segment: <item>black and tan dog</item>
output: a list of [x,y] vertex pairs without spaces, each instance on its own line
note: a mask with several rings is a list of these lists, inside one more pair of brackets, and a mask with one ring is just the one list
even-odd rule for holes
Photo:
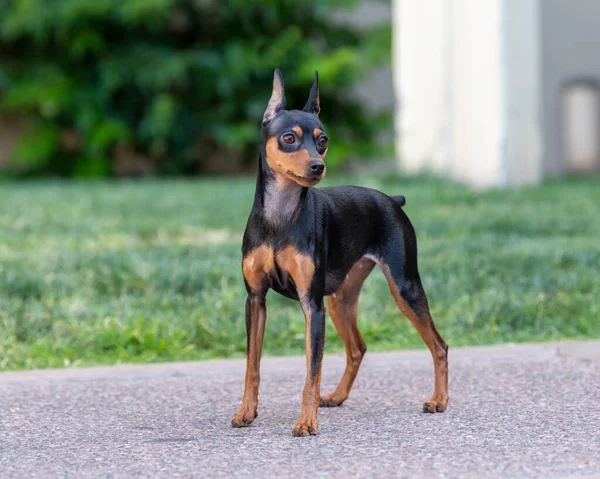
[[[328,138],[318,117],[320,110],[318,78],[317,73],[304,110],[284,110],[285,100],[282,74],[276,69],[271,99],[264,114],[258,176],[254,202],[243,239],[243,274],[248,295],[246,303],[247,367],[242,405],[232,421],[234,427],[249,426],[257,416],[261,356],[266,318],[266,293],[270,288],[287,297],[300,301],[306,320],[307,373],[300,417],[292,432],[296,436],[316,435],[318,431],[317,407],[340,406],[347,398],[367,348],[357,326],[357,306],[362,284],[376,264],[383,270],[393,297],[400,310],[413,324],[432,354],[434,366],[434,394],[423,406],[424,413],[444,412],[448,402],[448,347],[433,323],[417,267],[417,248],[415,232],[403,209],[404,197],[390,197],[376,190],[352,186],[312,189],[325,175],[324,159],[328,148]],[[345,345],[347,362],[343,378],[333,392],[320,397],[320,383],[325,334],[325,316],[324,297],[327,297],[331,317]]]

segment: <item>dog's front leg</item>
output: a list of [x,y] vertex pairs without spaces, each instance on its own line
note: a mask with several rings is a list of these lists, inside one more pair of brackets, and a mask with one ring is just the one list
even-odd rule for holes
[[264,293],[258,293],[250,292],[246,302],[247,359],[244,394],[242,404],[240,409],[231,422],[233,427],[244,427],[250,425],[257,416],[258,397],[260,378],[260,366],[266,319],[266,299]]
[[306,323],[306,348],[307,370],[306,380],[303,392],[301,413],[298,421],[292,432],[293,436],[303,436],[316,435],[318,431],[317,412],[319,407],[321,370],[323,356],[325,336],[325,310],[322,296],[321,297],[301,298],[302,307],[305,315]]

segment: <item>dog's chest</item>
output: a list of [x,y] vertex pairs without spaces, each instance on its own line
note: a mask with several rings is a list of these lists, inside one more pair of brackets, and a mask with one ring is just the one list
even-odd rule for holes
[[243,271],[247,284],[254,290],[260,290],[266,287],[271,287],[282,294],[293,297],[297,294],[302,295],[307,292],[313,280],[315,272],[314,260],[309,256],[301,253],[292,246],[288,245],[276,250],[267,245],[262,245],[255,248],[247,254],[243,261]]

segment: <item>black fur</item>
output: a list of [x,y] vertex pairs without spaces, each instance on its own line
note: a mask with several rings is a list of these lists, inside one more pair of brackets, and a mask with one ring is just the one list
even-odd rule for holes
[[[322,188],[302,187],[296,211],[289,221],[274,225],[264,217],[265,188],[268,182],[275,181],[275,173],[267,164],[265,146],[269,139],[278,137],[278,148],[285,153],[292,153],[306,147],[311,157],[317,158],[321,152],[314,140],[313,130],[325,130],[317,115],[319,111],[318,88],[318,76],[315,80],[304,111],[294,110],[289,111],[278,109],[276,114],[263,124],[261,135],[262,140],[255,197],[243,238],[242,251],[244,257],[259,246],[268,245],[275,251],[291,245],[300,253],[309,256],[315,264],[315,275],[309,291],[309,306],[312,318],[311,331],[311,343],[313,347],[311,363],[312,375],[316,371],[318,359],[323,354],[324,338],[324,314],[323,297],[334,294],[354,264],[366,254],[387,264],[403,265],[393,270],[404,271],[402,277],[394,278],[400,287],[404,287],[408,280],[418,280],[416,240],[414,230],[402,207],[406,203],[403,196],[390,197],[377,190],[355,186],[342,186]],[[295,284],[288,274],[276,266],[263,282],[264,294],[268,288],[295,300],[300,300]],[[281,135],[291,131],[295,126],[302,128],[304,141],[300,144],[288,145],[281,141]],[[278,81],[283,82],[279,72]]]
[[[399,201],[373,189],[354,186],[341,186],[321,188],[304,187],[294,220],[275,229],[263,218],[260,186],[265,182],[264,175],[269,173],[262,155],[255,200],[244,235],[242,250],[244,256],[258,246],[267,244],[277,251],[287,245],[293,245],[299,252],[312,257],[316,267],[315,276],[311,292],[322,297],[335,292],[355,262],[365,255],[369,255],[386,263],[400,263],[405,265],[407,275],[414,277],[417,269],[417,248],[414,230]],[[297,291],[285,273],[275,269],[266,286],[289,298],[298,299]],[[400,283],[404,278],[397,278]]]
[[[355,186],[343,186],[320,188],[313,187],[325,174],[310,168],[318,161],[322,168],[327,146],[327,136],[318,117],[320,110],[318,79],[317,74],[304,110],[284,111],[285,98],[281,73],[277,70],[275,74],[273,92],[263,119],[255,196],[244,234],[242,246],[243,257],[254,265],[254,259],[250,256],[254,250],[270,252],[269,267],[260,266],[252,274],[253,287],[245,282],[248,293],[247,316],[248,348],[251,334],[255,333],[250,305],[252,300],[263,303],[268,290],[272,289],[284,296],[301,301],[303,310],[310,321],[310,328],[307,332],[311,354],[308,376],[314,380],[310,394],[318,387],[325,336],[325,318],[324,297],[334,295],[356,263],[366,256],[383,268],[390,285],[401,296],[400,307],[404,300],[410,311],[411,319],[432,351],[445,361],[447,346],[433,325],[418,271],[416,235],[413,226],[402,208],[406,202],[404,196],[389,196],[377,190]],[[296,261],[310,261],[314,267],[314,275],[306,273],[308,289],[300,291],[291,276],[278,261],[278,253],[290,247],[297,252]],[[274,157],[267,159],[267,143]],[[234,418],[233,424],[238,427],[241,420]],[[298,171],[288,171],[288,166]]]

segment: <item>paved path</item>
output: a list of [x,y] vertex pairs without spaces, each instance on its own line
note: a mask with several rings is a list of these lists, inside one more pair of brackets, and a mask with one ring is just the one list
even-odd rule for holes
[[[320,410],[320,436],[296,439],[290,434],[298,415],[305,363],[303,358],[264,358],[260,415],[251,428],[233,429],[228,425],[241,400],[244,365],[240,360],[9,373],[0,373],[0,477],[129,477],[133,476],[170,477],[325,477],[567,477],[600,475],[600,342],[450,349],[450,407],[444,414],[422,414],[421,405],[431,391],[433,375],[428,352],[368,353],[350,399],[340,408]],[[339,355],[325,358],[323,388],[330,389],[340,377],[345,362]]]

